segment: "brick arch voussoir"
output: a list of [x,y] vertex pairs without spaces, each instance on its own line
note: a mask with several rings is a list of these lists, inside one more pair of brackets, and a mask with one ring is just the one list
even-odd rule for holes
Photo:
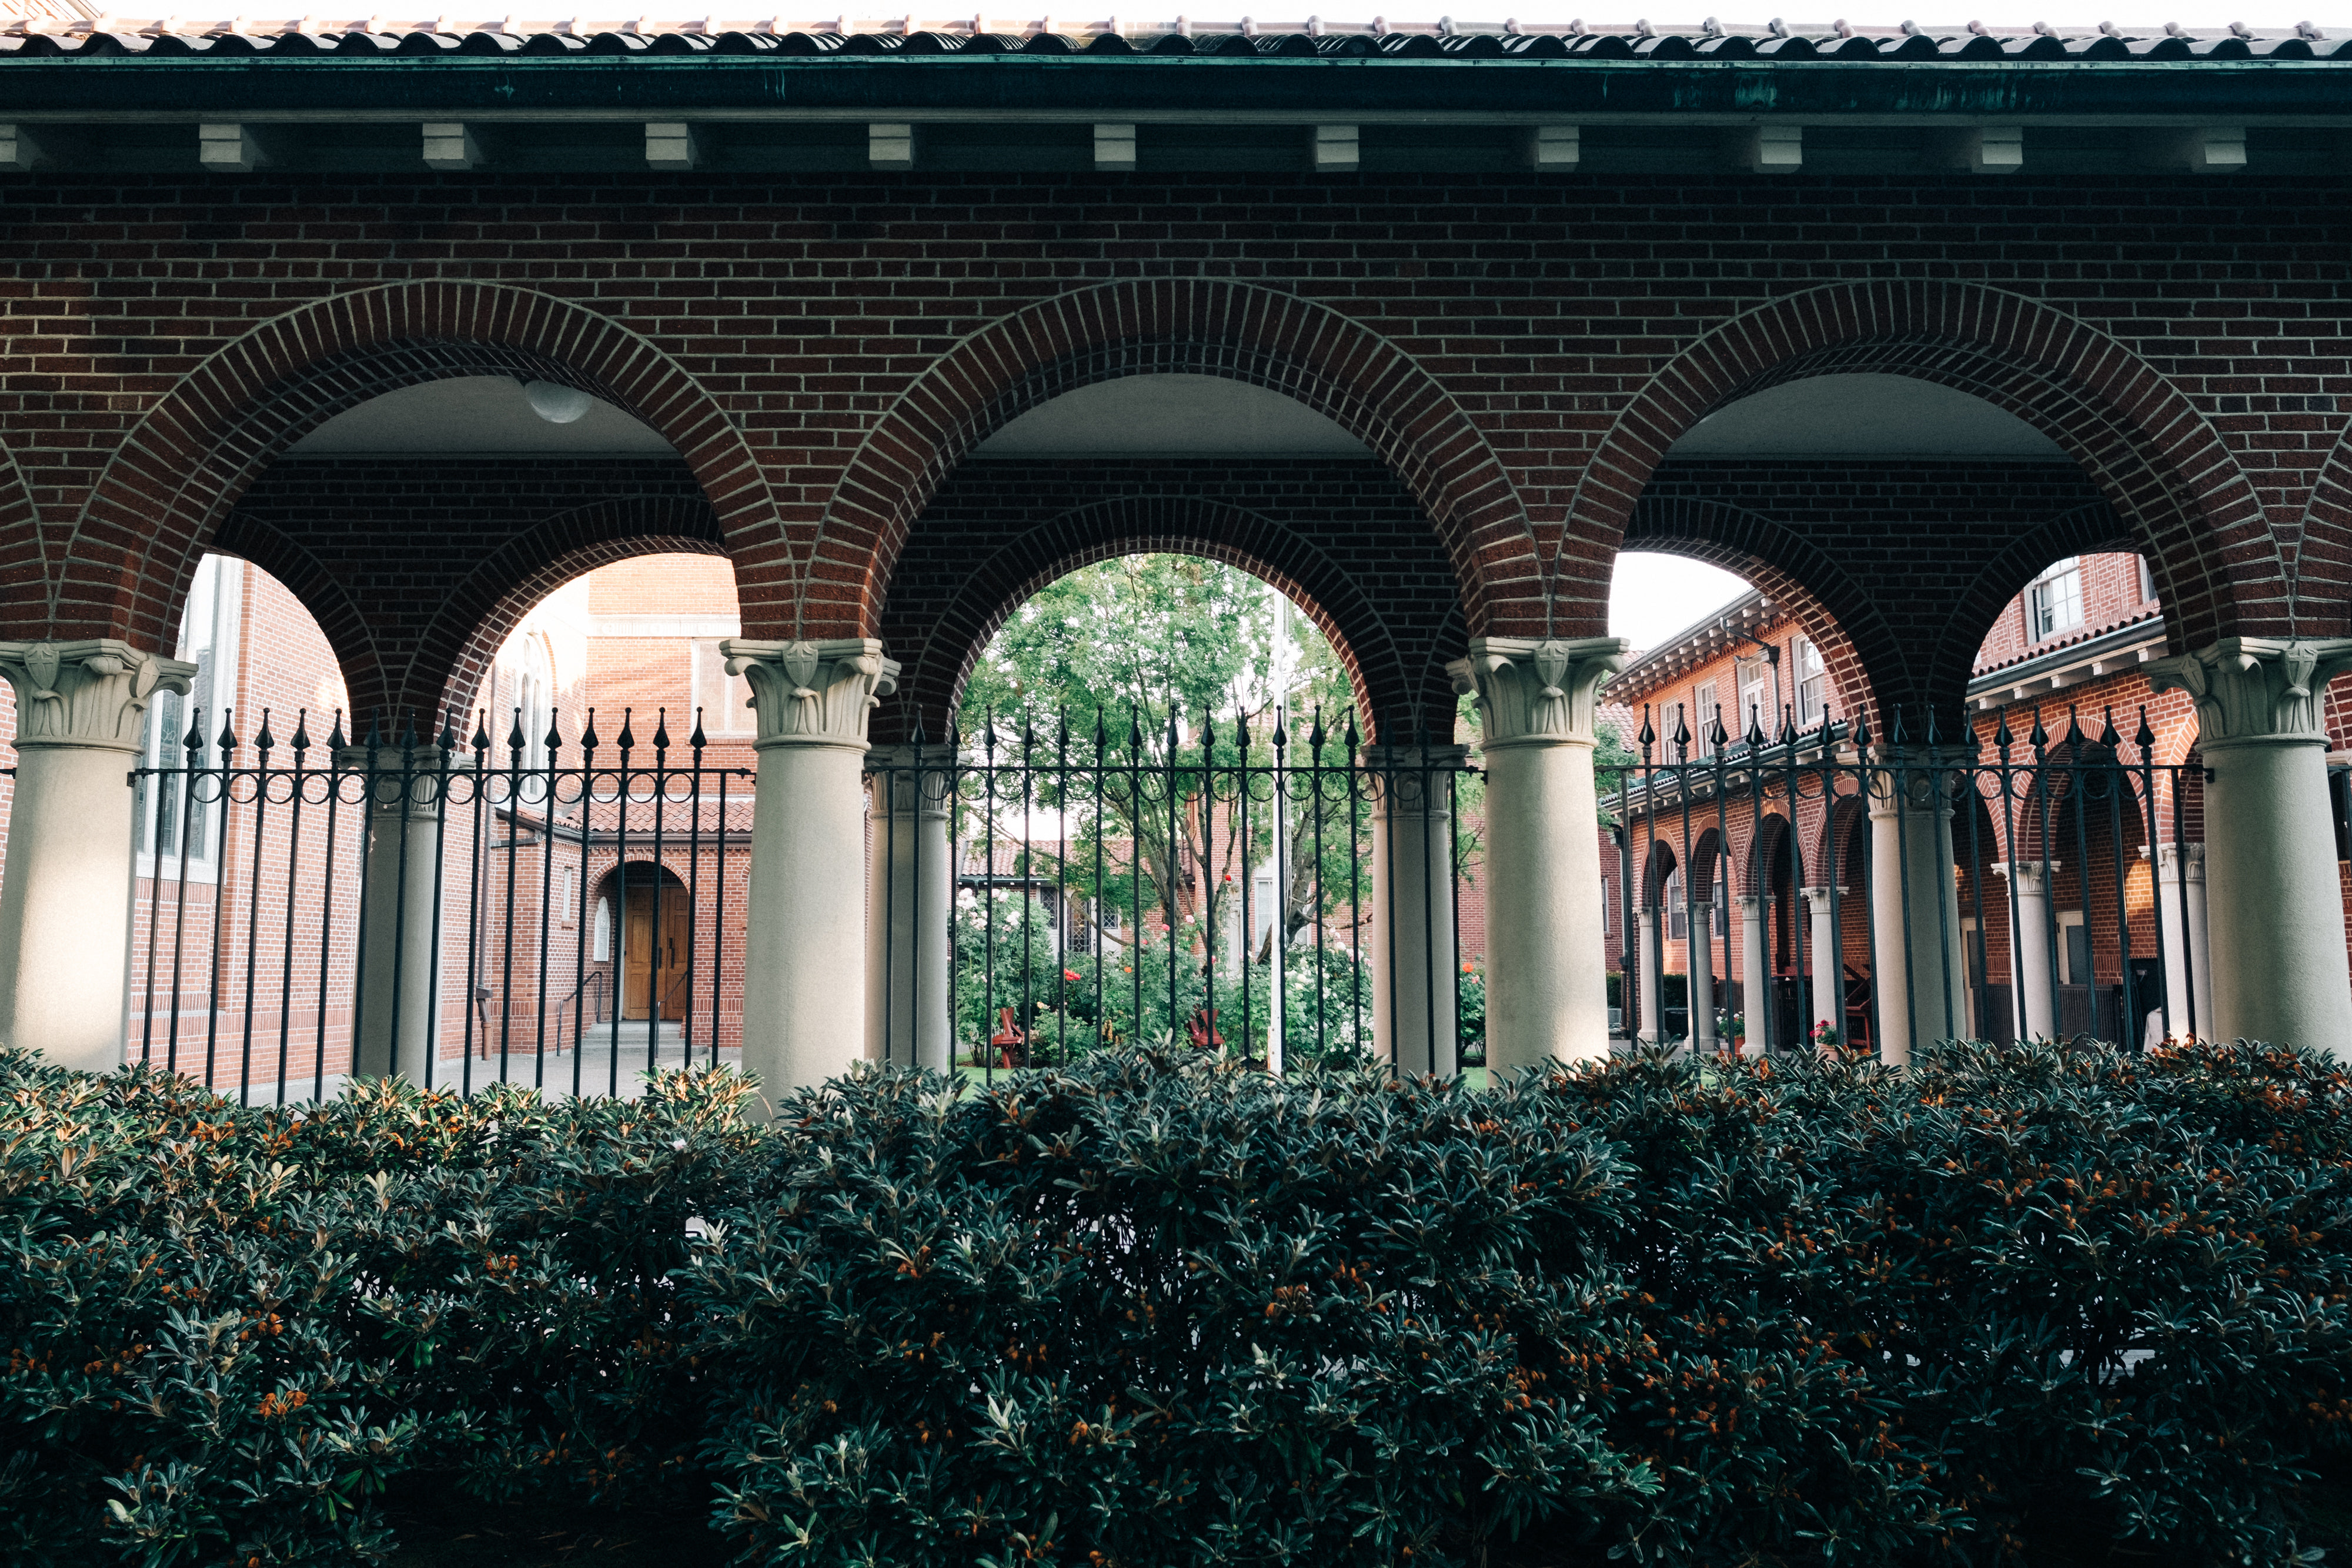
[[[1976,655],[2003,610],[2051,563],[2069,556],[2101,551],[2136,551],[2139,547],[2126,523],[2105,501],[2063,511],[2013,538],[1993,556],[1953,602],[1929,650],[1923,670],[1932,693],[1948,706],[1964,694],[1973,674]],[[2178,628],[2167,625],[2176,651],[2185,651]]]
[[908,646],[898,693],[874,718],[877,741],[908,738],[919,720],[926,735],[940,736],[983,647],[1022,602],[1063,576],[1116,556],[1145,552],[1194,554],[1247,570],[1301,605],[1340,657],[1370,731],[1376,735],[1381,716],[1441,699],[1449,716],[1453,699],[1433,656],[1421,672],[1380,616],[1375,598],[1310,540],[1246,508],[1196,498],[1146,496],[1096,500],[1042,523],[992,556],[915,646]]
[[1791,884],[1801,883],[1803,858],[1801,847],[1789,817],[1778,810],[1764,812],[1755,831],[1749,836],[1747,852],[1738,859],[1743,872],[1739,892],[1749,896],[1763,896],[1770,892],[1769,877],[1772,860],[1784,844],[1791,854]]
[[551,592],[595,568],[655,553],[727,554],[719,521],[709,506],[689,497],[614,497],[552,515],[506,542],[457,585],[416,642],[406,665],[386,687],[386,707],[464,713],[476,705],[493,657],[525,615]]
[[[381,701],[385,663],[373,622],[341,580],[310,549],[247,514],[232,511],[214,541],[215,549],[245,560],[268,573],[304,608],[330,645],[355,714],[362,710],[357,699],[364,694],[372,706]],[[317,732],[322,739],[328,731],[322,727]]]
[[1680,863],[1669,840],[1657,835],[1653,822],[1651,841],[1642,867],[1642,903],[1653,908],[1663,908],[1665,884]]
[[48,551],[38,510],[12,451],[0,445],[0,623],[14,629],[39,627],[43,620],[43,594],[47,585]]
[[1848,892],[1841,897],[1846,900],[1844,919],[1868,918],[1866,905],[1858,909],[1853,899],[1864,891],[1860,867],[1849,862],[1858,854],[1866,853],[1868,831],[1864,804],[1857,795],[1841,795],[1821,812],[1813,829],[1814,849],[1811,876],[1819,878],[1834,874]]
[[751,556],[781,535],[764,470],[721,406],[674,360],[636,333],[580,307],[527,289],[481,282],[389,285],[321,300],[257,326],[187,373],[136,425],[107,463],[49,573],[44,617],[56,635],[118,634],[151,645],[163,643],[198,555],[210,544],[236,499],[270,461],[315,425],[367,399],[418,382],[459,375],[511,374],[569,383],[622,406],[665,437],[683,456],[738,555]]
[[1421,503],[1454,562],[1473,632],[1540,630],[1540,607],[1489,601],[1483,582],[1537,580],[1534,538],[1515,484],[1475,425],[1433,376],[1395,345],[1339,312],[1287,294],[1225,280],[1160,280],[1103,285],[1045,299],[975,333],[934,364],[876,423],[839,481],[812,555],[802,621],[807,635],[871,634],[898,553],[928,499],[957,463],[992,432],[1034,405],[1082,385],[1126,375],[1178,371],[1231,376],[1283,392],[1328,415],[1378,453]]
[[1882,732],[1895,708],[1920,701],[1913,659],[1874,594],[1822,550],[1780,523],[1756,512],[1716,501],[1676,497],[1645,502],[1624,536],[1623,549],[1658,551],[1706,561],[1737,574],[1794,616],[1821,653],[1844,714],[1864,714]]
[[[2111,338],[2042,303],[1977,285],[1932,281],[1829,285],[1770,302],[1721,325],[1660,367],[1615,422],[1580,479],[1553,576],[1571,559],[1591,563],[1594,551],[1571,548],[1579,538],[1608,545],[1623,536],[1649,477],[1675,441],[1712,411],[1764,388],[1806,376],[1867,371],[1909,375],[1979,396],[2043,431],[2078,463],[2141,539],[2182,637],[2194,644],[2233,632],[2265,631],[2283,607],[2285,570],[2252,486],[2211,425],[2164,376]],[[1589,582],[1573,589],[1586,604],[1596,601]]]
[[2298,635],[2352,636],[2352,425],[2348,425],[2320,470],[2301,519],[2294,588],[2294,619]]

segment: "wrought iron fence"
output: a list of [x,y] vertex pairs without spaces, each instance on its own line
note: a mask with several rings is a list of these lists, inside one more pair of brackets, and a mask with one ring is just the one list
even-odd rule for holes
[[[2004,711],[1990,736],[1944,743],[1932,715],[1911,735],[1899,718],[1882,743],[1863,721],[1799,727],[1786,711],[1773,737],[1752,713],[1745,736],[1727,734],[1718,708],[1696,736],[1678,706],[1667,736],[1645,706],[1634,762],[1602,767],[1599,782],[1619,857],[1628,1032],[1643,1039],[1717,1040],[1745,1033],[1748,1046],[1779,1051],[1832,1040],[1857,1047],[1958,1037],[2086,1036],[2137,1046],[2152,1035],[2189,1035],[2207,1013],[2201,901],[2179,858],[2201,826],[2201,767],[2156,762],[2157,739],[2142,709],[2133,737],[2119,735],[2110,710],[2088,731],[2073,709],[2054,737],[2037,710],[2021,737]],[[1685,996],[1701,987],[1717,954],[1739,961],[1744,1019],[1671,1017],[1667,948],[1681,945]],[[1744,928],[1735,947],[1729,925],[1699,937],[1738,899]],[[1760,976],[1769,995],[1748,995]]]
[[[1446,1071],[1481,1059],[1484,975],[1463,934],[1464,890],[1475,887],[1475,772],[1458,746],[1365,747],[1351,712],[1328,725],[1318,710],[1296,734],[1283,714],[1183,716],[1172,711],[990,718],[975,731],[869,755],[876,864],[867,896],[880,902],[878,1056],[994,1072],[1068,1059],[1100,1043],[1165,1039],[1269,1065],[1373,1056],[1405,1070]],[[943,977],[944,1005],[924,1002],[925,972]]]
[[[324,1095],[350,1073],[392,1071],[463,1090],[502,1080],[563,1092],[624,1092],[643,1066],[733,1060],[740,1051],[751,772],[709,762],[700,726],[680,749],[657,716],[652,737],[543,735],[367,735],[275,737],[268,714],[247,741],[227,714],[192,722],[176,765],[135,768],[137,856],[129,1052],[251,1100]],[[1414,1073],[1477,1066],[1484,1060],[1484,779],[1454,744],[1365,745],[1353,718],[1129,713],[1009,720],[869,755],[870,1055],[990,1076],[1116,1042],[1167,1038],[1273,1067],[1361,1056]],[[2122,1040],[2192,1032],[2210,1006],[2194,881],[2176,865],[2200,823],[2202,769],[2158,763],[2145,715],[2129,740],[2103,721],[1944,743],[1833,723],[1694,736],[1678,709],[1666,737],[1645,709],[1636,760],[1602,763],[1598,782],[1618,869],[1608,944],[1619,1037],[1796,1050],[1826,1027],[1850,1046],[2025,1032]]]
[[321,743],[302,714],[282,741],[266,711],[249,741],[239,737],[234,714],[194,715],[176,765],[134,768],[135,895],[127,1053],[249,1101],[323,1096],[352,1071],[394,1072],[464,1091],[494,1080],[570,1092],[623,1092],[642,1067],[721,1059],[740,1047],[740,975],[728,973],[729,933],[739,928],[751,801],[748,770],[706,765],[699,717],[680,758],[660,715],[646,746],[626,711],[611,745],[599,738],[593,709],[578,737],[524,735],[520,712],[500,746],[481,720],[473,734],[344,736],[340,713]]

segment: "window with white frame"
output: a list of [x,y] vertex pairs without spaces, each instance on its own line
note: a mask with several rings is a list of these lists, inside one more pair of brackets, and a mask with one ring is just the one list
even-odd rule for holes
[[1687,903],[1683,891],[1684,885],[1681,871],[1677,868],[1668,874],[1662,895],[1665,901],[1669,939],[1679,941],[1687,939],[1689,933]]
[[[217,765],[223,707],[236,693],[236,632],[241,580],[236,562],[219,555],[203,556],[190,585],[175,655],[197,666],[187,695],[161,690],[152,698],[146,714],[142,762],[146,768],[173,770]],[[209,878],[215,873],[220,821],[217,788],[189,789],[184,772],[167,772],[141,779],[135,800],[137,844],[146,874]],[[184,744],[191,732],[200,735],[202,744],[192,749]]]
[[756,728],[756,716],[750,706],[751,689],[746,676],[727,674],[718,639],[698,640],[693,644],[692,703],[701,710],[701,721],[706,737],[751,735]]
[[2079,558],[2069,557],[2053,564],[2034,580],[2029,591],[2028,601],[2031,637],[2037,642],[2079,625],[2084,618],[2083,593]]
[[2137,578],[2140,600],[2144,602],[2155,601],[2157,596],[2150,566],[2146,556],[2137,556],[2136,559],[2137,568]]
[[612,950],[611,935],[611,905],[608,898],[600,895],[595,902],[593,924],[591,936],[592,945],[592,962],[610,962]]
[[2069,911],[2057,914],[2060,968],[2059,983],[2066,985],[2089,985],[2094,983],[2094,967],[2089,929],[2082,911]]
[[1738,664],[1738,711],[1735,717],[1727,720],[1727,727],[1738,737],[1745,737],[1752,722],[1769,738],[1775,732],[1774,705],[1769,691],[1769,666],[1761,657],[1740,660]]
[[523,742],[520,754],[520,766],[529,770],[546,767],[548,762],[547,738],[552,716],[553,670],[546,639],[534,632],[519,639],[510,670],[508,695],[509,698],[509,727],[494,743],[493,760],[506,762],[514,725],[519,724]]
[[566,929],[576,928],[579,898],[578,868],[566,866],[562,872],[557,912],[561,926]]
[[1825,709],[1827,684],[1825,664],[1817,645],[1808,638],[1800,637],[1793,640],[1791,647],[1796,698],[1797,720],[1801,727],[1810,727],[1820,722]]
[[1713,733],[1719,702],[1717,684],[1712,680],[1696,685],[1694,691],[1694,712],[1691,724],[1695,749],[1701,755],[1714,755]]

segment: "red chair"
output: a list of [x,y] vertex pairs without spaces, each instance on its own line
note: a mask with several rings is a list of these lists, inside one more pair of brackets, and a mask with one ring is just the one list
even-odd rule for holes
[[998,1031],[990,1038],[989,1044],[998,1049],[997,1067],[1010,1070],[1024,1063],[1025,1056],[1026,1033],[1014,1023],[1014,1008],[1007,1006],[1000,1009]]

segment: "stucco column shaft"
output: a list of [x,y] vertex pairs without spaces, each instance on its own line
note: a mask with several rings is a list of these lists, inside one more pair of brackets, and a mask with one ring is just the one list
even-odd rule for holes
[[2172,1038],[2210,1039],[2212,1009],[2205,953],[2204,845],[2164,843],[2157,848],[2158,897],[2165,969],[2165,1029]]
[[[1810,1043],[1813,1030],[1825,1021],[1843,1038],[1845,1030],[1843,996],[1843,962],[1838,948],[1831,886],[1806,886],[1800,890],[1809,911],[1808,956],[1811,963],[1811,1022],[1805,1026],[1803,1043]],[[1842,901],[1847,890],[1842,886],[1835,891]]]
[[133,859],[133,803],[129,772],[139,761],[146,705],[159,687],[186,693],[195,666],[148,654],[115,639],[92,639],[61,643],[0,643],[0,670],[14,686],[17,719],[16,789],[0,883],[0,1042],[41,1051],[53,1064],[105,1071],[123,1061]]
[[2010,880],[2015,913],[2011,936],[2011,961],[2016,969],[2021,1007],[2016,1033],[2023,1040],[2053,1039],[2057,1031],[2048,879],[2061,868],[2061,862],[1996,862],[1992,870]]
[[1448,670],[1457,692],[1475,694],[1486,769],[1488,901],[1487,1054],[1490,1073],[1546,1060],[1605,1061],[1609,1039],[1599,818],[1593,767],[1595,694],[1601,681],[1622,664],[1629,644],[1612,637],[1571,642],[1478,637]]
[[1767,946],[1765,900],[1758,894],[1735,895],[1740,917],[1741,970],[1742,978],[1741,1014],[1745,1028],[1742,1054],[1753,1056],[1764,1055],[1768,1046],[1771,1001]]
[[863,763],[868,712],[895,685],[899,667],[870,638],[784,643],[728,639],[719,645],[730,673],[748,677],[757,720],[754,821],[746,916],[743,1067],[760,1077],[772,1108],[792,1090],[837,1076],[865,1056],[869,1039],[863,1012],[866,1003]]
[[1691,1044],[1694,1051],[1706,1052],[1717,1049],[1714,980],[1712,921],[1714,905],[1710,900],[1692,900],[1688,905],[1687,977]]
[[1454,770],[1467,761],[1465,747],[1365,747],[1362,765],[1371,772],[1375,801],[1372,823],[1372,876],[1375,915],[1371,936],[1376,1053],[1407,1076],[1458,1071],[1458,1019],[1450,836]]
[[2343,909],[2332,835],[2320,703],[2328,680],[2352,666],[2352,639],[2294,642],[2231,637],[2196,653],[2153,662],[2146,667],[2157,689],[2188,691],[2199,713],[2200,754],[2211,776],[2205,787],[2206,873],[2215,1036],[2308,1046],[2352,1056],[2352,978],[2347,977]]
[[337,753],[335,765],[363,779],[368,800],[356,961],[358,992],[351,1071],[353,1079],[402,1075],[421,1085],[435,1082],[438,960],[434,927],[443,753],[432,746],[412,749],[352,747]]
[[1663,924],[1660,906],[1645,904],[1640,906],[1637,915],[1640,947],[1637,961],[1638,990],[1640,1015],[1636,1039],[1655,1044],[1664,1039],[1661,935]]
[[1907,1066],[1915,1043],[1954,1038],[1967,1031],[1966,978],[1951,845],[1951,808],[1943,788],[1944,771],[1925,750],[1875,753],[1871,777],[1873,980],[1882,1061]]
[[867,774],[871,814],[867,825],[866,1055],[869,1059],[947,1071],[951,1065],[950,929],[953,881],[949,830],[951,752],[945,747],[900,746],[885,752]]
[[2206,882],[2201,852],[2188,881],[2189,977],[2194,988],[2193,1007],[2199,1039],[2222,1039],[2215,1023],[2214,991]]

